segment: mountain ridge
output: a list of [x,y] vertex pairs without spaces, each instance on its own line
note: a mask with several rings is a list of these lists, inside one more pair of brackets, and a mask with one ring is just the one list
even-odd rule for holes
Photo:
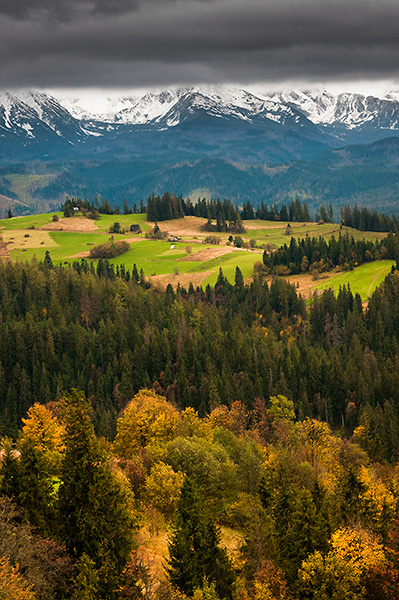
[[48,142],[58,137],[58,144],[62,141],[72,144],[85,143],[91,137],[104,137],[131,128],[144,126],[159,130],[178,126],[201,112],[220,119],[245,121],[257,126],[273,122],[292,130],[312,132],[313,137],[324,138],[325,143],[330,146],[363,141],[367,143],[392,135],[399,135],[399,93],[391,92],[382,98],[345,92],[335,95],[326,90],[286,92],[275,94],[256,94],[240,88],[217,86],[205,86],[150,92],[136,96],[123,96],[105,100],[105,112],[89,110],[78,97],[71,98],[66,95],[54,96],[47,93],[34,91],[0,92],[0,137],[7,139],[12,134],[28,145],[34,140]]

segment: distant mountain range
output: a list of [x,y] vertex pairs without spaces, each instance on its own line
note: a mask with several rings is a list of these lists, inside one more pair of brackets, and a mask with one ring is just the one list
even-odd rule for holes
[[334,95],[325,90],[317,91],[256,95],[245,90],[218,86],[199,88],[186,88],[134,96],[104,99],[101,108],[90,106],[81,98],[65,94],[56,98],[46,93],[32,91],[0,93],[0,137],[7,141],[11,135],[26,143],[35,139],[38,143],[49,141],[54,134],[63,141],[75,145],[91,136],[104,138],[118,131],[123,134],[123,128],[144,127],[159,131],[180,125],[205,116],[226,121],[240,121],[256,126],[277,124],[281,127],[314,139],[318,138],[328,145],[339,145],[346,142],[359,141],[363,135],[363,141],[368,142],[392,135],[399,135],[399,92],[392,92],[381,98],[349,93]]
[[[169,190],[187,194],[201,190],[210,195],[229,196],[233,201],[288,200],[297,193],[317,204],[324,201],[358,200],[367,204],[384,199],[387,208],[397,204],[396,172],[399,162],[399,145],[389,138],[399,138],[399,92],[393,91],[381,98],[348,93],[334,95],[325,90],[269,94],[254,93],[241,89],[217,86],[175,89],[135,96],[105,97],[99,105],[89,99],[64,93],[55,97],[44,92],[24,91],[0,93],[0,194],[5,204],[9,200],[19,201],[29,210],[61,201],[67,193],[108,196],[112,204],[127,200],[136,201],[152,192]],[[22,190],[18,173],[36,177]]]

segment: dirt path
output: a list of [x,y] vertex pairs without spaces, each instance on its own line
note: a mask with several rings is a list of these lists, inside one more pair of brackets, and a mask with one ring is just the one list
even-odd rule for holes
[[374,276],[372,280],[368,289],[367,290],[367,294],[366,292],[367,297],[371,296],[372,290],[374,290],[375,285],[374,287],[375,282],[378,278],[380,275],[381,274],[377,272]]

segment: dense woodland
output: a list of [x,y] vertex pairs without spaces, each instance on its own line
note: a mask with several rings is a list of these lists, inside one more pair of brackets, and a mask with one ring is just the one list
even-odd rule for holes
[[282,275],[297,274],[308,271],[322,273],[337,267],[346,270],[350,270],[359,265],[379,259],[399,260],[399,237],[390,233],[385,239],[377,241],[356,240],[346,232],[343,236],[340,231],[338,237],[332,236],[328,241],[321,236],[312,238],[308,237],[297,240],[292,236],[289,245],[285,244],[281,247],[272,251],[264,251],[263,256],[263,263],[268,273]]
[[[149,285],[136,269],[114,268],[102,259],[95,268],[83,259],[71,266],[54,267],[48,254],[44,263],[0,264],[0,403],[2,446],[0,481],[0,598],[117,600],[142,599],[248,600],[331,599],[398,599],[399,581],[399,271],[394,270],[374,293],[366,310],[349,288],[321,293],[308,308],[293,286],[278,277],[268,282],[257,276],[246,286],[239,268],[233,285],[220,272],[216,287],[160,290]],[[136,539],[139,527],[168,531],[169,558],[164,560],[165,578],[153,575]],[[224,550],[219,526],[233,528],[241,537],[235,552]]]
[[376,210],[370,210],[364,207],[360,209],[356,202],[352,210],[348,204],[341,211],[341,220],[342,224],[351,227],[364,231],[398,232],[399,220],[397,216],[379,212]]

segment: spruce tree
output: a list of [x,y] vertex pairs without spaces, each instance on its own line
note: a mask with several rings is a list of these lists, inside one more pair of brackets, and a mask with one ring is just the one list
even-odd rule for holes
[[172,584],[188,595],[192,595],[196,589],[202,589],[205,582],[214,583],[219,598],[232,598],[233,572],[225,549],[219,547],[220,537],[219,531],[215,525],[206,515],[196,488],[190,479],[186,478],[183,484],[177,508],[175,529],[169,544],[170,557],[168,563],[167,573]]
[[65,544],[70,554],[78,559],[85,555],[91,560],[98,575],[100,592],[108,599],[113,599],[117,580],[129,557],[133,542],[132,533],[132,520],[127,504],[126,494],[112,472],[104,454],[100,448],[89,419],[90,403],[84,399],[82,394],[74,390],[69,397],[64,399],[65,451],[62,466],[62,482],[59,494],[59,508],[63,528],[62,533]]
[[242,273],[239,267],[237,266],[236,265],[235,276],[235,285],[238,289],[242,289],[244,286],[244,281]]

